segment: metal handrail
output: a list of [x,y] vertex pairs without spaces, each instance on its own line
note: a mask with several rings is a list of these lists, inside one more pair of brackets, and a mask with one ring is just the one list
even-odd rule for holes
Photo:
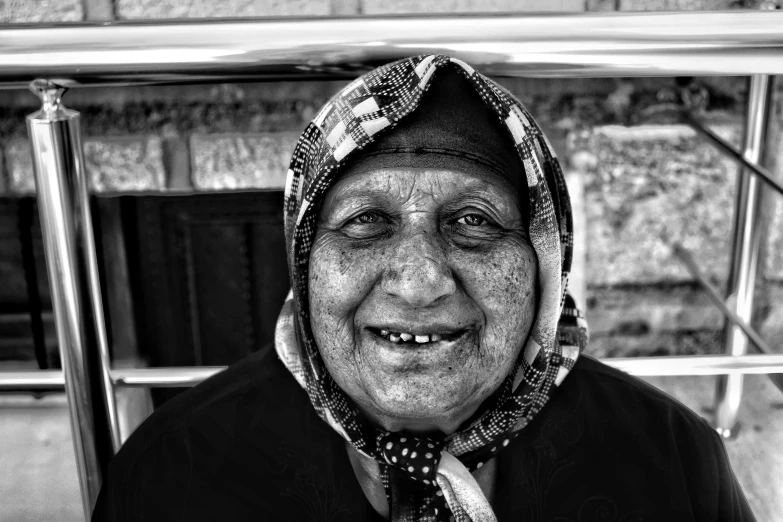
[[[762,182],[758,175],[740,175],[737,180],[734,207],[732,239],[732,251],[727,286],[727,296],[732,297],[730,305],[735,315],[747,323],[751,322],[761,239],[763,216],[761,210]],[[747,162],[758,164],[764,160],[774,89],[773,77],[765,75],[754,75],[750,77],[743,156]],[[716,429],[725,437],[730,437],[735,427],[742,398],[744,377],[740,374],[719,376],[717,380],[715,404],[716,409],[715,418]],[[747,353],[748,337],[729,319],[724,324],[724,352],[729,355],[740,356]]]
[[715,147],[723,154],[730,158],[734,162],[751,171],[771,189],[783,196],[783,183],[775,179],[769,171],[762,166],[754,162],[749,161],[745,156],[738,151],[726,140],[707,127],[698,118],[688,111],[682,111],[679,115],[683,121],[695,130]]
[[444,53],[462,58],[491,76],[578,77],[783,74],[783,12],[731,11],[690,13],[589,13],[530,15],[409,16],[345,18],[294,18],[192,21],[87,23],[40,27],[30,26],[7,26],[0,28],[0,84],[10,87],[24,87],[35,78],[62,79],[69,85],[116,85],[240,80],[352,77],[381,63],[416,54]]
[[[121,444],[114,392],[108,373],[109,367],[108,344],[102,303],[81,138],[79,113],[66,109],[60,101],[64,90],[46,81],[35,81],[30,89],[41,97],[42,108],[26,118],[31,144],[33,168],[37,190],[37,197],[59,349],[62,363],[83,506],[88,517],[101,485],[102,469],[99,453],[100,438],[107,432],[113,449],[117,451]],[[98,421],[100,410],[92,403],[97,395],[108,421],[105,427]]]
[[[741,330],[750,343],[754,350],[763,354],[775,354],[775,352],[756,330],[732,310],[702,273],[698,265],[690,253],[678,242],[674,242],[670,247],[674,256],[680,259],[690,274],[701,287],[711,301],[721,312],[726,320]],[[783,392],[783,374],[774,373],[767,376],[779,390]],[[668,244],[669,240],[664,237],[664,242]],[[716,399],[720,402],[720,396]]]
[[[703,355],[699,356],[668,356],[607,358],[599,359],[603,363],[636,376],[666,376],[752,374],[783,374],[783,353],[770,355],[720,356]],[[115,386],[128,388],[141,387],[170,388],[181,388],[195,386],[227,368],[223,366],[207,366],[203,367],[178,367],[131,369],[115,369],[110,371],[111,379]],[[65,383],[64,373],[58,370],[32,370],[30,371],[0,371],[0,391],[63,390]]]

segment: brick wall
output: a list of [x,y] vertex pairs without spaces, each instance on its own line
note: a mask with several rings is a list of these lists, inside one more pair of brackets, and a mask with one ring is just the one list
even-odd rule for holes
[[[714,351],[721,317],[710,308],[686,271],[670,254],[659,238],[664,231],[690,249],[717,286],[723,286],[726,277],[736,168],[687,128],[666,120],[640,121],[638,115],[658,102],[659,94],[674,85],[673,79],[502,80],[530,108],[556,146],[571,179],[580,184],[586,251],[582,275],[589,289],[587,301],[595,353]],[[83,113],[86,163],[92,191],[104,193],[219,191],[237,189],[282,187],[287,163],[297,135],[321,104],[340,86],[339,81],[201,86],[94,89],[69,92],[65,104]],[[239,16],[305,16],[419,13],[567,11],[757,9],[774,7],[775,2],[754,0],[350,0],[110,0],[0,1],[0,22],[25,22]],[[0,91],[0,144],[3,160],[0,175],[0,194],[14,197],[35,192],[23,115],[35,110],[36,101],[30,93]],[[772,198],[765,207],[768,223],[762,265],[757,323],[766,333],[774,333],[782,313],[772,296],[783,283],[783,204]],[[711,101],[706,117],[724,136],[738,144],[744,115],[745,83],[736,78],[705,78]],[[779,101],[775,118],[783,122]],[[772,147],[779,151],[782,141],[777,138]]]

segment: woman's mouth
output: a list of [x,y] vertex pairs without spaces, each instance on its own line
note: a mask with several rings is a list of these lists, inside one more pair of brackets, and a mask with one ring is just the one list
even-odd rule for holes
[[370,331],[375,335],[393,343],[398,344],[424,345],[430,343],[434,343],[442,340],[447,341],[455,340],[464,334],[467,330],[462,330],[446,333],[414,333],[402,331],[398,332],[384,329],[370,328]]

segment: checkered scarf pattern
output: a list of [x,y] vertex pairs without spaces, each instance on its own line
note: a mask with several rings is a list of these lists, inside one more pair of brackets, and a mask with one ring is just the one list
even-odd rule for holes
[[[587,339],[586,323],[566,291],[573,246],[570,202],[560,166],[551,145],[521,103],[500,86],[460,60],[440,55],[416,56],[382,66],[351,82],[325,105],[299,139],[290,164],[284,198],[285,233],[292,289],[281,313],[276,332],[277,354],[308,394],[316,412],[363,455],[378,462],[394,521],[468,521],[495,520],[494,515],[470,473],[497,455],[537,415],[551,395],[573,367]],[[390,433],[363,422],[353,401],[338,387],[326,369],[311,331],[308,301],[308,264],[316,227],[316,202],[326,193],[346,159],[375,140],[379,133],[390,132],[400,120],[415,111],[438,69],[454,67],[464,75],[512,136],[527,178],[530,214],[529,229],[531,242],[538,258],[540,292],[536,319],[515,367],[492,398],[483,415],[466,427],[440,441],[404,433]]]

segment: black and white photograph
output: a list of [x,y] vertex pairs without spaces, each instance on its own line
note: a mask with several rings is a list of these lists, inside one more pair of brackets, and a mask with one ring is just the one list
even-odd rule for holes
[[0,522],[384,522],[783,522],[783,80],[783,2],[777,0],[0,0],[0,484]]

